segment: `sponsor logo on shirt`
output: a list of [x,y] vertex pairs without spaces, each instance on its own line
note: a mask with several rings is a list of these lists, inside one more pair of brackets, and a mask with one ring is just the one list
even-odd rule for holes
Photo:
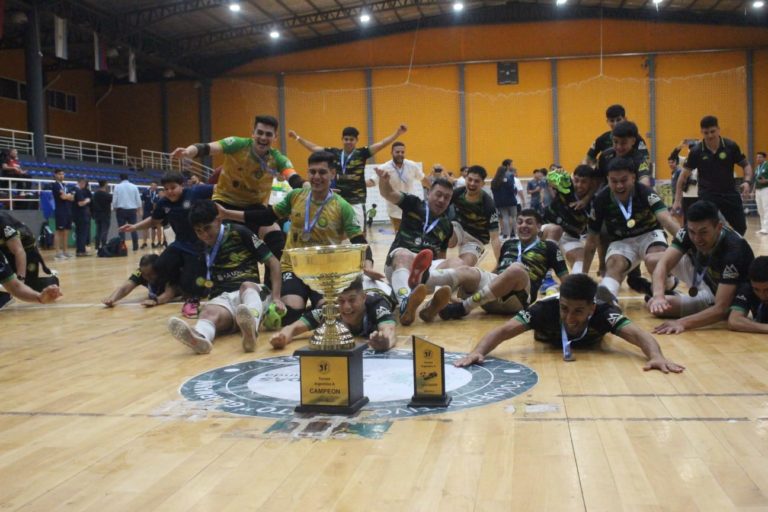
[[726,265],[723,271],[722,275],[722,279],[736,279],[740,276],[738,270],[735,265]]
[[617,323],[621,321],[624,317],[622,314],[618,313],[610,313],[608,316],[607,320],[609,324],[613,327],[615,327]]
[[684,240],[686,233],[686,229],[684,228],[680,228],[675,236],[675,238],[678,242],[682,243]]
[[375,314],[377,319],[379,319],[390,314],[390,310],[383,305],[380,305],[380,306],[376,308]]
[[531,319],[531,315],[529,311],[524,310],[518,313],[518,314],[522,320],[526,323],[530,323]]
[[657,194],[653,193],[648,196],[648,204],[652,206],[661,201],[661,199]]
[[16,231],[12,226],[6,226],[4,229],[4,234],[5,238],[10,238],[15,235]]

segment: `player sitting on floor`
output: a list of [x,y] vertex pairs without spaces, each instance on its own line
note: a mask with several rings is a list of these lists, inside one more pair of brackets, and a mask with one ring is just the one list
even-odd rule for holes
[[485,356],[505,340],[513,338],[530,329],[534,329],[534,339],[562,349],[564,359],[572,360],[572,348],[592,347],[598,345],[606,333],[611,333],[640,348],[648,359],[643,370],[657,369],[665,373],[681,373],[685,367],[666,359],[654,337],[635,325],[613,304],[594,301],[598,285],[586,274],[575,274],[566,277],[562,283],[559,294],[544,298],[519,313],[505,324],[490,331],[479,342],[472,352],[454,363],[458,368],[483,363]]
[[155,264],[160,256],[156,254],[146,254],[139,260],[139,266],[122,285],[117,288],[106,298],[101,301],[106,307],[114,307],[115,304],[129,294],[136,288],[140,286],[146,287],[148,292],[147,298],[140,303],[144,306],[149,307],[164,304],[169,302],[179,295],[178,287],[170,283],[157,284],[157,272]]
[[210,353],[216,333],[229,333],[239,329],[241,333],[243,349],[247,352],[254,352],[260,322],[268,305],[270,288],[259,284],[259,273],[258,264],[262,263],[271,270],[271,299],[281,311],[285,308],[280,299],[281,285],[279,262],[257,236],[244,226],[236,224],[223,224],[219,218],[217,206],[211,200],[201,200],[191,206],[189,220],[197,236],[206,245],[205,256],[206,275],[203,280],[205,287],[210,289],[212,299],[202,307],[199,319],[193,329],[180,318],[171,318],[168,325],[172,335],[199,354]]
[[62,295],[58,285],[50,285],[39,292],[34,290],[19,280],[11,268],[4,255],[0,251],[0,283],[8,293],[0,292],[0,308],[8,304],[14,297],[27,302],[37,302],[46,304],[54,301]]
[[[736,296],[731,306],[727,324],[731,330],[745,332],[768,333],[768,256],[759,256],[753,260],[749,268],[749,283],[744,283],[737,288]],[[749,316],[750,311],[752,315],[751,320]]]
[[[353,335],[367,338],[370,348],[380,351],[390,350],[396,345],[395,321],[391,302],[378,293],[371,293],[364,290],[362,278],[358,277],[351,285],[340,294],[337,300],[340,314],[339,319],[343,324],[347,326]],[[305,313],[299,320],[282,328],[280,332],[274,335],[270,341],[275,349],[282,349],[299,334],[318,328],[324,321],[323,309],[315,309]]]

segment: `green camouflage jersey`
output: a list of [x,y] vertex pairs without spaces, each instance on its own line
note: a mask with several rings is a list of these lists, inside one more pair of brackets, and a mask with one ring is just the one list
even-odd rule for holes
[[402,209],[402,218],[400,227],[388,251],[385,265],[390,267],[392,259],[391,252],[398,248],[404,248],[416,254],[423,249],[431,249],[434,259],[443,258],[453,232],[453,226],[446,212],[436,217],[430,212],[429,222],[426,226],[427,202],[413,195],[402,193],[397,205]]
[[493,273],[500,274],[512,264],[518,262],[526,266],[531,283],[531,302],[536,299],[539,287],[549,269],[553,269],[559,277],[567,275],[568,271],[564,258],[557,244],[553,241],[536,239],[527,246],[518,239],[514,238],[505,241],[502,245],[498,265]]
[[367,195],[365,172],[365,163],[372,155],[368,147],[355,148],[350,154],[339,148],[325,148],[325,151],[332,153],[336,156],[338,166],[337,170],[336,185],[340,195],[350,204],[365,204]]
[[471,202],[466,199],[467,192],[466,187],[461,187],[454,190],[451,202],[451,207],[453,211],[451,217],[458,222],[467,233],[484,244],[490,243],[490,232],[498,231],[498,214],[492,197],[484,191],[481,191],[481,198],[477,201]]
[[661,198],[656,194],[654,190],[637,182],[631,195],[632,205],[632,211],[631,220],[634,221],[632,227],[628,227],[628,222],[620,208],[609,187],[603,188],[593,199],[588,228],[590,233],[599,234],[604,224],[606,228],[608,237],[610,242],[638,236],[662,228],[655,214],[668,210]]
[[[282,201],[274,205],[273,209],[279,218],[287,218],[292,222],[287,238],[285,249],[323,245],[334,245],[362,234],[362,228],[358,224],[354,210],[349,203],[336,193],[332,193],[325,203],[321,201],[310,200],[309,219],[309,225],[313,222],[318,211],[322,207],[316,222],[309,232],[309,240],[302,240],[305,221],[307,199],[311,197],[311,189],[307,188],[291,190]],[[281,260],[281,268],[282,272],[292,271],[289,255],[284,251]]]
[[220,175],[213,194],[213,200],[243,208],[254,205],[264,205],[268,204],[272,189],[273,177],[281,175],[287,178],[296,173],[290,160],[277,149],[271,148],[265,159],[252,152],[253,139],[245,137],[228,137],[217,142],[223,147],[224,159],[223,170]]
[[[208,271],[213,285],[210,296],[215,297],[225,292],[237,291],[244,282],[260,282],[258,263],[266,264],[272,254],[260,238],[244,226],[237,224],[224,224],[224,233],[221,243]],[[206,251],[206,261],[211,253],[212,248],[208,247]]]

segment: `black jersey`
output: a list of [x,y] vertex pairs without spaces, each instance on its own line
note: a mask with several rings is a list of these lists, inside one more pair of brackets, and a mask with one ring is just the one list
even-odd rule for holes
[[532,301],[536,299],[539,288],[548,270],[552,269],[561,277],[569,273],[562,254],[557,244],[553,241],[537,239],[526,246],[518,238],[505,240],[501,247],[498,266],[493,272],[500,274],[513,263],[519,262],[526,266],[531,283],[531,289],[530,296]]
[[[516,314],[514,318],[534,331],[534,339],[562,347],[562,338],[559,302],[559,295],[554,295],[542,299]],[[600,342],[606,333],[617,334],[620,330],[631,322],[622,312],[619,308],[608,303],[598,303],[594,313],[589,319],[586,331],[582,337],[578,338],[579,334],[567,333],[574,347],[584,347]]]
[[402,217],[401,224],[393,242],[388,251],[385,265],[391,265],[391,254],[394,249],[403,247],[415,253],[425,249],[430,249],[436,259],[447,250],[450,239],[453,233],[453,227],[450,219],[446,212],[436,217],[430,211],[428,224],[426,219],[427,211],[427,202],[413,195],[401,193],[401,198],[397,205],[402,209]]
[[167,221],[174,231],[176,238],[173,244],[187,252],[198,253],[202,250],[202,244],[197,237],[189,220],[189,210],[195,201],[203,199],[212,199],[213,185],[196,185],[184,189],[180,198],[174,202],[166,197],[159,199],[151,215],[153,220]]
[[686,228],[681,228],[676,235],[672,242],[672,246],[690,257],[698,272],[706,269],[702,279],[715,294],[719,284],[731,284],[738,285],[748,280],[748,269],[754,258],[752,249],[745,239],[744,239],[729,227],[723,226],[719,240],[708,256],[697,250],[690,238]]
[[737,143],[729,139],[721,137],[718,149],[714,152],[710,151],[702,141],[692,148],[684,164],[687,169],[698,169],[698,183],[700,192],[718,193],[722,194],[735,192],[736,186],[734,176],[734,165],[745,163],[746,158]]
[[7,212],[0,212],[0,249],[7,254],[10,254],[7,247],[7,242],[13,238],[18,237],[25,251],[34,249],[36,243],[35,236],[27,226]]
[[[395,323],[391,304],[382,296],[375,294],[366,294],[365,305],[365,311],[360,325],[346,325],[354,336],[368,337],[373,332],[378,330],[380,324],[389,323]],[[324,317],[322,308],[318,308],[304,314],[301,319],[312,331],[323,323]]]
[[468,201],[466,196],[467,192],[466,187],[461,187],[454,190],[451,202],[452,213],[451,217],[458,222],[467,233],[484,244],[490,243],[490,232],[494,231],[498,231],[498,214],[492,197],[486,191],[481,191],[481,196],[480,200],[472,202]]
[[751,313],[754,321],[761,323],[768,323],[768,305],[761,301],[755,293],[749,282],[743,282],[738,287],[733,301],[730,310],[734,310],[742,312],[747,316]]
[[588,221],[588,210],[584,209],[580,210],[573,209],[569,205],[579,200],[578,199],[572,189],[567,195],[560,192],[555,193],[549,205],[545,209],[543,215],[545,222],[557,224],[569,235],[577,238],[585,234]]
[[[591,233],[600,233],[604,223],[607,230],[608,237],[611,242],[627,238],[635,237],[662,228],[655,214],[668,210],[661,198],[656,194],[654,190],[636,182],[631,198],[632,212],[631,218],[634,222],[631,228],[609,187],[602,189],[593,199],[588,228]],[[627,209],[629,205],[624,205]]]
[[6,258],[4,254],[0,252],[0,284],[4,284],[16,277],[15,276],[15,273]]
[[[634,149],[627,154],[621,157],[631,161],[633,165],[633,170],[638,180],[644,177],[650,177],[651,175],[647,151],[644,153]],[[600,154],[595,175],[603,180],[607,180],[608,165],[615,159],[620,157],[616,153],[615,149],[610,148]]]
[[[612,131],[609,130],[600,135],[593,143],[587,152],[587,156],[592,160],[597,161],[599,156],[605,151],[613,148],[613,140]],[[637,140],[633,148],[636,151],[647,160],[650,158],[646,142],[642,137],[638,136]]]
[[325,148],[325,150],[336,156],[338,165],[336,179],[336,187],[339,191],[339,195],[351,204],[365,204],[367,195],[365,172],[365,163],[372,155],[368,147],[355,148],[351,153],[346,153],[343,149],[337,148]]

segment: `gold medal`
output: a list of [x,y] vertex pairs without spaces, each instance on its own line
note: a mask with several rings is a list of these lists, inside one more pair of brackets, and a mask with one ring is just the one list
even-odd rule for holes
[[209,288],[208,289],[212,288],[214,284],[212,280],[206,280],[204,284],[205,288]]
[[635,227],[636,223],[637,222],[633,219],[628,219],[626,223],[627,227],[631,229],[631,228]]
[[689,288],[689,296],[694,297],[695,297],[698,295],[698,291],[697,287],[693,286]]

